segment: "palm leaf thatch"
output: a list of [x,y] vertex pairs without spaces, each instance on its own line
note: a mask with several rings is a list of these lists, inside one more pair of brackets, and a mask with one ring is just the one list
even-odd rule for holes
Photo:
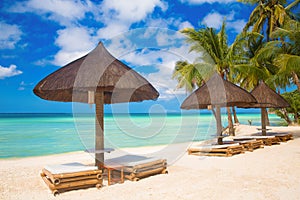
[[264,81],[261,81],[259,85],[252,90],[251,93],[255,98],[257,101],[257,103],[246,106],[242,106],[240,107],[257,108],[282,108],[289,107],[289,103],[281,96],[278,94],[264,83]]
[[214,74],[209,80],[194,92],[190,96],[185,99],[181,106],[182,109],[206,109],[210,105],[216,105],[222,107],[226,107],[247,105],[256,102],[255,98],[245,90],[230,82],[221,78],[218,74]]
[[283,108],[288,107],[290,106],[288,102],[281,96],[278,94],[264,83],[264,81],[261,81],[259,85],[253,89],[251,93],[255,98],[257,101],[257,103],[249,105],[244,106],[240,106],[240,107],[247,108],[261,108],[261,125],[262,135],[266,135],[266,126],[267,112],[266,108]]

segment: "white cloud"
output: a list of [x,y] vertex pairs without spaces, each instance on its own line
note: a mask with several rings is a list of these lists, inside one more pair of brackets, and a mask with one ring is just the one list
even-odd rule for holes
[[194,28],[194,27],[190,22],[186,21],[182,22],[178,25],[178,30],[181,30],[185,28]]
[[164,19],[160,18],[154,19],[155,18],[151,18],[146,20],[146,26],[151,27],[168,28],[176,29],[177,30],[181,30],[185,28],[194,28],[194,27],[190,22],[186,21],[182,21],[182,18],[170,18]]
[[[54,57],[53,64],[61,66],[85,54],[94,48],[100,39],[109,39],[125,32],[128,31],[133,23],[144,21],[153,13],[155,8],[159,8],[163,11],[167,9],[167,5],[161,0],[147,0],[142,2],[139,0],[124,0],[120,1],[116,0],[105,0],[97,5],[87,0],[82,1],[78,0],[74,1],[56,0],[44,0],[42,4],[39,0],[31,0],[21,3],[17,3],[9,9],[12,12],[19,12],[17,13],[31,12],[53,21],[57,22],[66,27],[67,28],[57,31],[58,36],[55,40],[55,43],[60,49]],[[98,20],[102,27],[101,29],[95,30],[80,25],[80,20],[85,18],[87,12],[94,13],[94,20]]]
[[53,63],[59,66],[65,65],[66,64],[86,54],[90,51],[95,47],[96,41],[94,37],[92,35],[92,31],[85,27],[68,27],[68,28],[60,30],[57,31],[58,36],[56,39],[55,44],[62,49],[55,55]]
[[[198,55],[195,53],[189,53],[189,46],[185,43],[183,38],[173,32],[174,35],[168,35],[169,32],[165,32],[163,28],[162,30],[156,32],[152,31],[157,37],[150,37],[145,41],[151,40],[153,45],[156,43],[157,46],[154,45],[150,49],[144,46],[142,50],[138,48],[135,52],[133,47],[139,47],[140,45],[131,44],[132,49],[128,48],[128,53],[118,58],[126,62],[131,67],[138,71],[151,71],[147,73],[142,73],[143,76],[159,91],[160,95],[159,99],[166,101],[176,98],[180,98],[177,96],[186,94],[185,89],[176,90],[177,81],[172,79],[171,78],[175,67],[175,63],[179,60],[187,60],[192,63]],[[116,48],[119,50],[124,52],[127,49],[121,50],[122,46],[119,42],[118,45],[112,44],[109,48]],[[154,40],[164,40],[171,39],[168,47],[163,43]],[[179,38],[183,42],[179,45],[175,41]],[[130,42],[126,42],[123,37],[123,42],[130,45]],[[117,50],[112,50],[113,52]]]
[[4,67],[0,65],[0,79],[4,79],[10,77],[22,74],[23,72],[19,70],[17,70],[17,66],[15,65],[11,65],[8,67]]
[[[30,1],[20,2],[17,3],[9,9],[12,12],[22,13],[29,12],[34,13],[42,17],[53,21],[58,23],[62,25],[67,28],[57,31],[58,36],[55,40],[55,43],[60,49],[54,57],[52,63],[59,66],[64,65],[73,60],[77,58],[86,54],[86,53],[94,48],[98,41],[97,37],[95,35],[95,31],[86,27],[80,26],[80,20],[86,18],[86,13],[90,12],[94,12],[97,10],[97,6],[93,4],[88,0],[76,0],[72,1],[64,0],[43,0],[43,3],[39,0],[28,0]],[[44,63],[45,60],[41,61],[37,61],[37,63]]]
[[[167,101],[169,100],[178,98],[178,95],[186,94],[185,93],[184,89],[180,90],[176,90],[177,81],[172,79],[172,75],[175,65],[176,61],[181,60],[188,60],[192,63],[194,60],[193,55],[188,53],[189,51],[189,46],[185,45],[178,47],[173,47],[170,44],[170,48],[160,48],[158,45],[156,49],[154,45],[150,49],[146,47],[143,49],[138,48],[134,49],[140,45],[135,45],[133,41],[126,41],[122,39],[122,43],[116,41],[115,44],[111,44],[108,48],[114,55],[118,54],[118,51],[124,52],[117,58],[126,62],[132,68],[137,71],[149,81],[160,93],[159,100]],[[153,39],[153,44],[155,44],[155,37],[150,37],[149,40]],[[161,33],[159,37],[163,37]],[[127,45],[123,45],[124,42]],[[127,51],[127,53],[123,53]],[[128,48],[124,47],[127,46]]]
[[104,16],[108,16],[108,19],[119,20],[126,23],[131,23],[138,22],[145,19],[147,15],[152,13],[156,7],[157,7],[163,10],[167,9],[166,3],[165,5],[161,0],[146,0],[142,2],[139,0],[104,0],[101,6]]
[[246,24],[246,21],[244,20],[235,20],[237,21],[232,21],[227,24],[227,27],[232,29],[236,32],[238,33],[242,31],[242,30]]
[[223,1],[217,0],[179,0],[182,2],[180,3],[185,3],[194,5],[198,5],[206,3],[211,3],[209,4],[216,3],[220,3],[225,4],[234,2],[237,0],[221,0]]
[[155,8],[159,8],[164,11],[167,9],[167,5],[161,0],[147,0],[142,2],[142,4],[140,0],[121,0],[123,1],[115,0],[104,0],[99,7],[101,7],[102,17],[100,17],[101,22],[104,23],[104,27],[98,30],[98,37],[104,39],[109,39],[113,37],[123,33],[129,30],[130,26],[135,23],[142,21],[144,21],[153,13]]
[[28,0],[30,1],[23,2],[19,2],[12,6],[9,10],[9,11],[19,13],[32,12],[47,18],[58,22],[63,25],[69,24],[69,22],[75,21],[79,19],[81,19],[85,17],[85,13],[89,10],[87,9],[90,8],[91,4],[88,0],[84,2],[79,0],[72,1],[58,0],[43,0],[42,2],[39,0]]
[[209,27],[215,28],[218,29],[222,26],[222,23],[225,17],[225,16],[220,14],[216,12],[212,12],[214,13],[208,13],[210,14],[206,15],[202,21],[202,23]]
[[55,44],[67,51],[76,51],[89,50],[94,46],[94,42],[92,40],[91,33],[88,28],[84,27],[68,27],[68,28],[61,30],[57,30],[58,35],[57,40],[56,38]]
[[21,40],[22,31],[20,29],[17,25],[11,25],[6,23],[2,21],[0,21],[0,27],[1,31],[0,38],[0,49],[14,49],[16,44]]
[[22,91],[26,89],[28,86],[32,86],[34,84],[32,83],[26,83],[23,81],[21,81],[19,85],[19,86],[18,90]]
[[[53,64],[60,66],[64,65],[73,60],[84,55],[90,51],[95,47],[99,40],[111,39],[115,37],[121,37],[127,33],[133,24],[142,22],[147,26],[152,26],[164,28],[174,27],[180,29],[184,27],[193,27],[190,23],[186,21],[182,22],[182,19],[169,18],[164,20],[158,19],[153,19],[151,15],[155,9],[159,9],[164,12],[168,9],[167,3],[162,0],[146,0],[142,2],[139,0],[105,0],[98,4],[92,2],[88,0],[77,0],[73,1],[57,0],[44,0],[42,4],[39,0],[31,0],[21,3],[17,3],[9,9],[11,11],[20,13],[29,12],[34,13],[48,19],[59,23],[66,28],[57,31],[57,36],[55,40],[55,43],[60,49],[54,57]],[[94,14],[93,19],[99,22],[99,29],[81,26],[80,20],[85,18],[87,12]],[[46,61],[44,60],[36,62],[39,63],[43,63]],[[161,43],[168,40],[160,40]]]
[[175,55],[171,52],[160,52],[160,56],[163,57],[162,62],[161,64],[156,64],[156,66],[158,70],[157,72],[148,74],[144,74],[144,77],[158,90],[160,94],[159,99],[161,100],[168,101],[175,98],[178,98],[178,95],[186,94],[185,93],[184,89],[176,89],[177,83],[177,81],[171,78],[174,70],[176,61],[180,60],[180,58]]
[[79,52],[77,51],[69,52],[62,50],[60,50],[55,56],[54,61],[52,63],[58,66],[63,66],[83,56],[89,52],[80,51]]
[[168,27],[170,24],[170,19],[168,22],[166,19],[160,18],[155,19],[153,18],[149,18],[146,22],[146,26],[149,27],[155,27],[164,28],[168,28]]
[[214,11],[206,15],[202,21],[202,23],[209,27],[211,27],[217,29],[221,28],[224,19],[225,21],[226,19],[226,26],[228,29],[232,29],[234,31],[238,33],[242,30],[246,23],[246,21],[244,20],[235,20],[234,17],[235,13],[233,11],[231,12],[227,15],[223,15],[217,12]]
[[25,90],[25,85],[26,85],[24,81],[22,81],[19,86],[18,90],[22,91]]
[[117,36],[127,31],[128,31],[129,27],[130,26],[123,23],[117,22],[113,22],[115,23],[111,23],[102,28],[100,28],[97,32],[97,37],[100,38],[109,39]]

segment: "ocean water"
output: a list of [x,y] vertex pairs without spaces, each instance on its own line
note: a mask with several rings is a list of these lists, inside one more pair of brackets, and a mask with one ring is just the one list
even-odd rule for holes
[[[84,150],[94,147],[94,142],[95,120],[93,114],[0,114],[0,158],[24,157],[44,155]],[[215,137],[216,130],[214,117],[210,114],[133,114],[105,114],[104,123],[104,127],[105,147],[119,148],[128,147],[151,146],[165,144],[195,141],[209,139]],[[252,125],[260,125],[260,113],[243,113],[238,115],[241,124],[248,124],[248,120],[252,120]],[[269,114],[270,121],[273,126],[280,125],[283,121],[275,115]],[[222,118],[223,126],[227,126],[226,118],[225,114]]]

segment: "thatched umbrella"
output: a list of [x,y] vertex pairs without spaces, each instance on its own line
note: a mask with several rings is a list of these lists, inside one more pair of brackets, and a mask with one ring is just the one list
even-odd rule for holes
[[126,102],[139,102],[145,100],[154,100],[158,98],[159,94],[156,90],[146,79],[114,57],[107,51],[101,42],[100,42],[96,48],[86,55],[70,63],[49,75],[37,84],[33,91],[35,94],[43,99],[55,101],[69,102],[96,103],[96,115],[95,160],[95,164],[101,167],[104,163],[104,153],[100,151],[104,150],[104,140],[103,105],[108,104]]
[[255,98],[249,93],[245,90],[228,81],[223,79],[222,77],[215,73],[209,80],[195,91],[188,97],[184,101],[181,106],[182,109],[205,109],[211,106],[216,109],[215,114],[217,126],[218,143],[222,145],[222,127],[221,118],[220,107],[229,107],[247,104],[254,103],[256,102]]
[[266,118],[267,112],[266,108],[281,108],[288,107],[290,106],[288,102],[281,96],[278,94],[264,83],[264,81],[261,81],[258,86],[255,87],[251,92],[251,93],[255,98],[258,102],[255,104],[243,106],[239,106],[239,107],[246,108],[261,108],[261,121],[262,131],[262,135],[266,136]]

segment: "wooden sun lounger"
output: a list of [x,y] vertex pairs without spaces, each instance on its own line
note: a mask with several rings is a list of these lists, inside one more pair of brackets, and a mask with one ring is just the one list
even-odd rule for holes
[[188,154],[191,155],[196,155],[215,156],[221,156],[228,157],[237,154],[244,153],[244,149],[243,145],[237,144],[225,144],[221,145],[212,145],[194,146],[189,148],[188,150]]
[[231,140],[227,141],[223,141],[224,144],[239,144],[243,146],[245,151],[248,151],[253,152],[253,150],[260,148],[264,148],[264,144],[263,141],[254,139],[250,140],[246,140],[232,141]]
[[239,144],[243,145],[243,146],[246,151],[250,151],[251,152],[256,149],[260,148],[264,148],[264,144],[263,141],[259,140],[246,140],[242,141],[239,141]]
[[270,146],[276,144],[280,144],[279,141],[280,143],[279,139],[274,136],[236,136],[238,137],[234,137],[233,140],[236,141],[247,140],[251,140],[255,139],[256,140],[261,141],[265,144],[263,145]]
[[78,189],[93,187],[101,188],[103,180],[102,175],[102,170],[98,170],[98,168],[94,166],[86,166],[79,163],[67,163],[69,164],[55,165],[47,166],[42,169],[41,176],[49,188],[55,196],[62,192]]
[[287,142],[289,140],[293,140],[293,135],[290,133],[280,133],[282,134],[275,133],[277,134],[272,134],[272,136],[274,136],[281,142]]
[[128,163],[124,164],[124,170],[125,178],[126,178],[132,181],[137,181],[141,179],[142,178],[150,176],[157,174],[166,174],[168,173],[167,168],[167,163],[166,159],[150,160],[152,159],[148,160],[144,160],[137,162]]

